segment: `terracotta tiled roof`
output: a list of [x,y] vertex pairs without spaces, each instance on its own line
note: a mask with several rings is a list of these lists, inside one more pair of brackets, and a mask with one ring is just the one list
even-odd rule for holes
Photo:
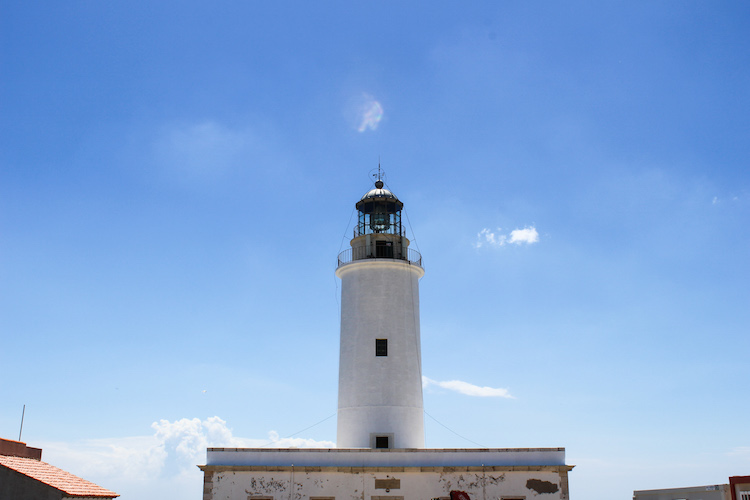
[[4,466],[15,471],[62,491],[68,496],[78,496],[106,498],[114,498],[119,496],[118,494],[42,461],[28,458],[0,455],[0,465]]

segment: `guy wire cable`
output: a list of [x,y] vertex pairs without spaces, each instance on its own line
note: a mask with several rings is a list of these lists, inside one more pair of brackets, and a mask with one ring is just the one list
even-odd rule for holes
[[426,411],[424,411],[425,414],[440,425],[454,434],[459,437],[482,448],[487,449],[488,447],[471,440],[459,434],[440,422],[431,415]]
[[[323,419],[318,422],[307,427],[281,439],[288,439],[297,435],[318,425],[326,421],[335,416],[336,416],[337,412]],[[269,441],[269,442],[260,446],[262,448],[274,443],[274,441]]]

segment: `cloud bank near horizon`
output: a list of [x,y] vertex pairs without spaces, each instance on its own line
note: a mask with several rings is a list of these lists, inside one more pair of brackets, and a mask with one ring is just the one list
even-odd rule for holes
[[37,444],[43,449],[43,461],[115,491],[125,498],[143,498],[141,491],[149,497],[153,497],[155,491],[163,491],[166,497],[193,497],[202,484],[202,473],[197,465],[206,463],[206,449],[210,447],[285,448],[335,448],[335,442],[301,438],[280,438],[276,430],[269,431],[267,439],[235,437],[225,421],[216,416],[203,420],[196,418],[184,418],[173,421],[162,419],[151,424],[153,435],[115,438],[90,439],[71,442],[42,442]]
[[494,388],[486,386],[479,386],[466,382],[458,380],[444,381],[436,381],[424,376],[422,376],[423,388],[435,386],[469,396],[480,397],[500,397],[504,398],[515,399],[506,388]]

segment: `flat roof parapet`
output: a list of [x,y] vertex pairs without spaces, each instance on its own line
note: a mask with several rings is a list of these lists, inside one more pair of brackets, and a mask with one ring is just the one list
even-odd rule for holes
[[336,449],[285,448],[273,449],[243,448],[208,448],[206,465],[239,466],[267,466],[368,467],[448,467],[481,466],[565,466],[565,448],[516,448],[494,449]]

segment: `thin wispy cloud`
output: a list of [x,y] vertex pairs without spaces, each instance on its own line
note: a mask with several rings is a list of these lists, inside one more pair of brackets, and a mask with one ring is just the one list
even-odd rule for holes
[[153,147],[156,160],[160,166],[183,178],[209,179],[221,175],[234,168],[240,168],[245,164],[262,142],[253,131],[247,128],[235,129],[215,121],[210,120],[194,123],[171,124],[163,128],[155,138]]
[[435,386],[469,396],[480,397],[498,397],[514,399],[507,389],[501,388],[496,388],[485,386],[479,386],[466,382],[458,380],[444,381],[439,381],[433,380],[427,377],[423,376],[423,387],[427,388],[431,386]]
[[732,449],[727,455],[741,460],[750,463],[750,446],[741,446]]
[[360,108],[360,119],[358,129],[359,132],[364,132],[368,130],[374,131],[378,128],[379,124],[383,117],[384,111],[381,103],[372,96],[368,94],[363,94],[363,101]]
[[[736,195],[728,197],[722,198],[721,198],[717,196],[714,196],[712,200],[712,204],[715,205],[722,203],[729,202],[734,203],[739,202],[741,201],[741,197]],[[747,197],[744,198],[747,199]]]
[[535,227],[532,226],[521,229],[514,229],[508,234],[503,233],[500,227],[495,232],[487,228],[482,229],[477,235],[477,239],[474,244],[475,248],[480,248],[484,246],[499,248],[507,244],[516,245],[529,245],[539,242],[539,234]]

